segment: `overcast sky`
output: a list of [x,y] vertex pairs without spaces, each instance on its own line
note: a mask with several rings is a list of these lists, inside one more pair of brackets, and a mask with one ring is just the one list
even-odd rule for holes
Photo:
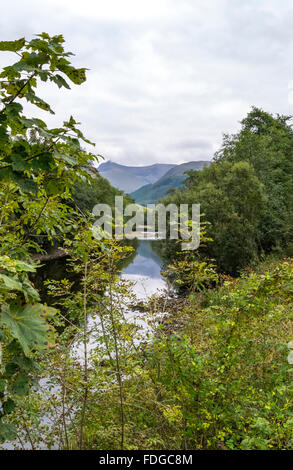
[[[12,0],[1,7],[5,12],[0,18],[1,40],[9,40],[24,36],[28,39],[34,34],[45,31],[52,35],[63,33],[67,49],[75,53],[74,65],[89,67],[87,82],[81,86],[72,86],[72,91],[60,91],[56,88],[42,89],[42,96],[50,100],[56,115],[49,119],[50,124],[58,125],[71,114],[82,123],[82,129],[89,138],[96,142],[96,152],[117,163],[136,165],[151,164],[157,162],[180,163],[192,160],[209,160],[220,145],[223,133],[233,132],[239,128],[239,123],[253,104],[273,113],[293,114],[293,100],[288,100],[288,86],[293,77],[293,0],[41,0]],[[1,53],[0,62],[2,66],[7,62],[9,53]]]

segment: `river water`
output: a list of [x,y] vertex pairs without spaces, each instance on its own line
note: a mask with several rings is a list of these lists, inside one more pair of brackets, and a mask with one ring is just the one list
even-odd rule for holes
[[138,298],[144,299],[154,294],[158,294],[162,290],[166,289],[167,286],[161,274],[162,260],[159,256],[153,249],[154,245],[159,242],[155,241],[142,239],[143,240],[138,240],[138,244],[135,257],[131,263],[122,271],[122,277],[127,280],[135,282],[133,289]]

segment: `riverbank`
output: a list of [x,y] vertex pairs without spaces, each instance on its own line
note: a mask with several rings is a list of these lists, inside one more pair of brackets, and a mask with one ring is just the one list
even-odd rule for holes
[[[126,317],[120,301],[123,295],[123,305],[128,305],[134,296],[120,277],[112,288],[112,294],[107,295],[98,315],[95,305],[96,317],[102,325],[102,329],[89,328],[94,347],[88,353],[89,367],[87,373],[87,408],[84,424],[86,449],[120,449],[122,432],[125,449],[291,449],[293,398],[291,367],[288,361],[288,343],[293,337],[292,304],[293,259],[269,260],[255,271],[249,270],[238,279],[228,278],[221,286],[193,295],[188,294],[172,298],[162,294],[135,304],[135,317]],[[11,419],[20,422],[24,419],[37,449],[43,442],[47,449],[57,440],[59,448],[77,448],[84,387],[84,367],[63,343],[67,335],[60,337],[58,346],[42,365],[43,374],[48,374],[53,393],[48,400],[48,394],[35,394],[22,400],[21,407],[11,415]],[[36,426],[45,414],[50,417],[51,426]],[[141,320],[151,327],[148,331],[140,324]],[[117,338],[118,356],[115,355],[115,334]],[[115,316],[114,331],[111,319],[111,311]],[[116,358],[119,357],[120,386]],[[123,428],[121,422],[121,402],[123,407]],[[159,319],[162,310],[166,314]],[[60,392],[56,393],[56,383]]]

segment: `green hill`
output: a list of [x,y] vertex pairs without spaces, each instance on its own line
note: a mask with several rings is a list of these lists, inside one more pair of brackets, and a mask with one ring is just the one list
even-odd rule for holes
[[201,170],[205,165],[209,165],[209,162],[205,161],[195,161],[177,165],[172,168],[158,180],[152,184],[148,184],[143,186],[130,194],[136,203],[143,204],[147,204],[156,203],[158,199],[162,198],[166,195],[168,190],[172,188],[178,188],[183,182],[186,177],[185,172],[189,170]]

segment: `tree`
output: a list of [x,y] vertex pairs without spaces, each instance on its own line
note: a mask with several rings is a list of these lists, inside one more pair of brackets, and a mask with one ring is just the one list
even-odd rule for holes
[[274,116],[254,107],[243,121],[241,131],[233,136],[225,135],[221,149],[216,154],[213,163],[201,171],[190,171],[182,189],[165,198],[163,203],[200,203],[205,220],[209,223],[208,234],[215,241],[199,251],[204,255],[215,259],[219,269],[231,274],[236,274],[259,258],[263,254],[277,249],[282,252],[293,240],[293,132],[288,122],[290,118],[286,116]]
[[[67,79],[78,85],[84,83],[86,69],[73,67],[69,60],[71,53],[65,51],[63,46],[64,40],[62,35],[50,37],[45,32],[28,42],[23,38],[13,41],[0,41],[0,50],[15,54],[17,61],[12,65],[4,67],[0,75],[0,95],[1,99],[0,120],[0,197],[1,204],[0,223],[1,246],[0,251],[0,343],[2,350],[2,361],[0,373],[0,397],[2,404],[2,410],[0,416],[0,439],[12,438],[14,433],[13,428],[1,419],[14,408],[14,396],[26,394],[34,381],[33,372],[37,367],[36,355],[54,344],[54,330],[52,322],[56,310],[39,303],[39,295],[30,281],[28,274],[35,271],[38,265],[32,261],[32,253],[41,248],[33,239],[34,234],[41,234],[52,240],[57,232],[72,230],[73,219],[71,210],[64,201],[70,198],[71,189],[76,181],[90,178],[87,168],[89,162],[95,159],[94,155],[82,151],[80,141],[89,142],[77,127],[77,123],[72,116],[61,127],[50,129],[42,119],[24,116],[22,102],[25,101],[53,114],[50,105],[40,98],[36,93],[39,81],[55,83],[59,88],[70,88]],[[32,132],[36,138],[34,142],[30,138]]]
[[250,113],[241,122],[242,126],[240,132],[235,135],[225,136],[222,148],[216,154],[214,159],[218,162],[227,161],[231,162],[248,161],[253,167],[259,180],[263,183],[268,200],[267,211],[263,211],[261,226],[262,235],[261,239],[262,247],[267,252],[276,247],[285,248],[293,239],[293,132],[290,123],[291,117],[278,115],[275,117],[260,109],[253,107]]

